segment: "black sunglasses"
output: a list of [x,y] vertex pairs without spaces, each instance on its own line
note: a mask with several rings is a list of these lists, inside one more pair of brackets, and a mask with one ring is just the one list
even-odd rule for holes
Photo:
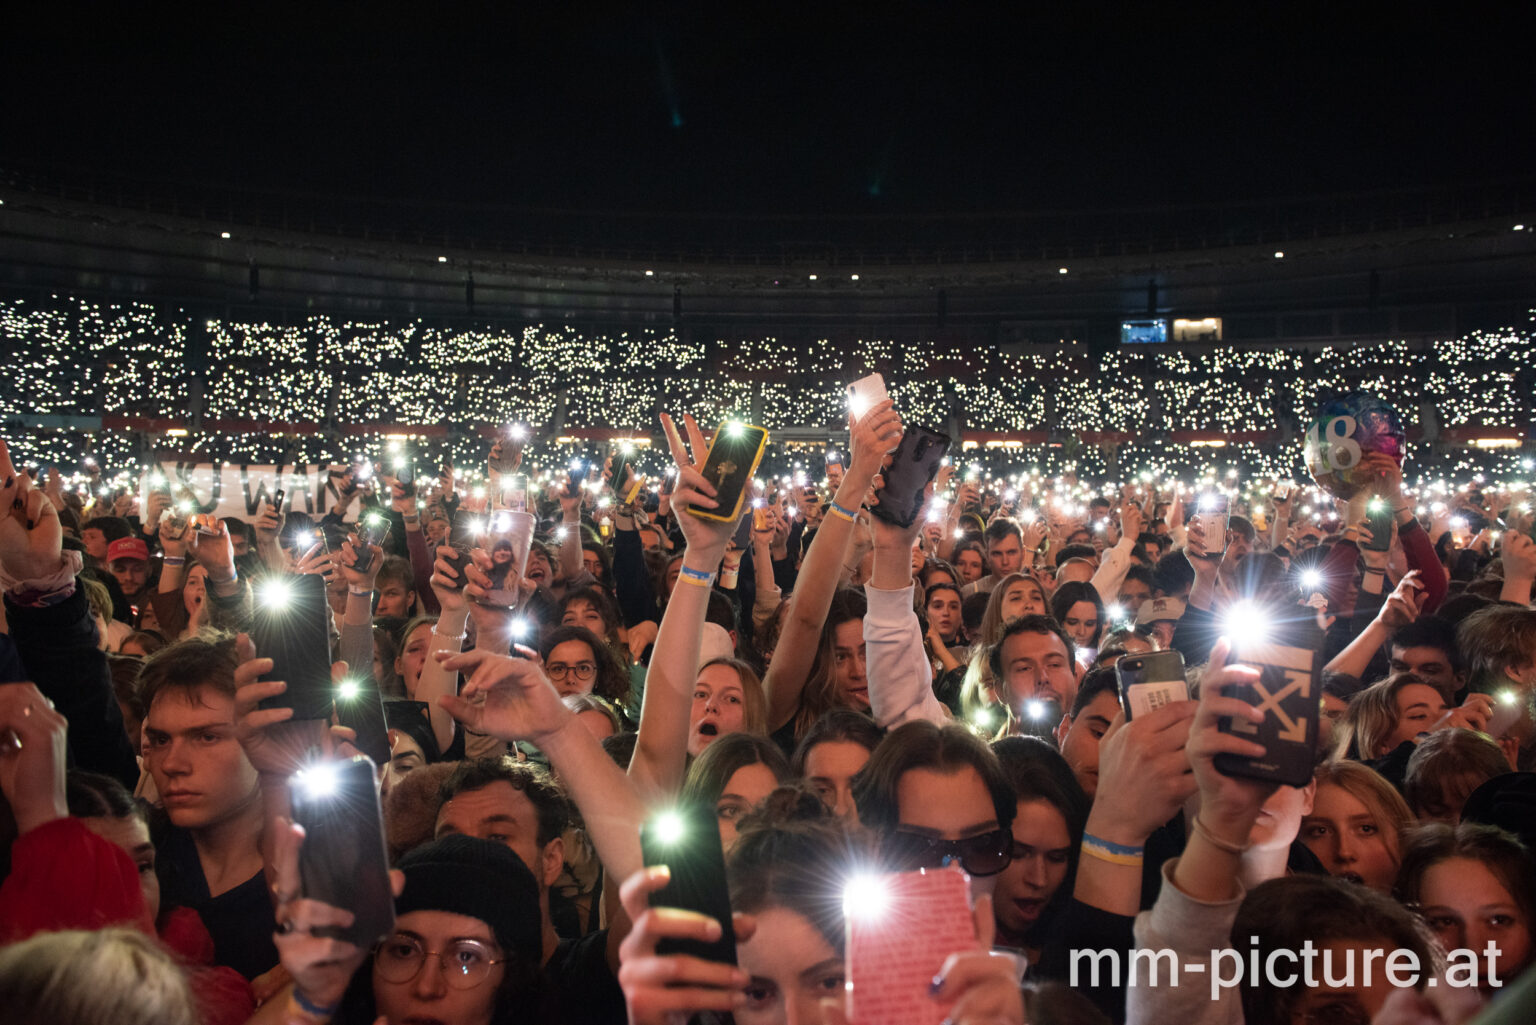
[[1011,864],[1013,839],[1010,831],[1000,828],[985,833],[953,841],[899,830],[889,834],[882,846],[885,859],[893,870],[906,871],[921,868],[937,868],[956,862],[969,874],[977,877],[996,875]]

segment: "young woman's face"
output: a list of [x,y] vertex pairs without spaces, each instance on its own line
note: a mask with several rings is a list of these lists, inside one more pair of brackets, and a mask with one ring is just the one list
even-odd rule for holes
[[867,711],[870,707],[866,674],[865,648],[862,619],[854,619],[842,623],[834,628],[833,667],[836,692],[841,696],[843,704],[861,711]]
[[1000,607],[1003,622],[1006,623],[1026,615],[1039,614],[1043,615],[1046,611],[1045,597],[1039,584],[1030,580],[1021,580],[1010,585],[1003,597]]
[[160,903],[160,886],[155,868],[156,853],[146,823],[135,814],[121,818],[106,816],[81,818],[80,822],[92,832],[125,850],[134,862],[150,919],[157,920]]
[[196,564],[185,575],[183,587],[184,607],[188,617],[192,616],[205,599],[207,570],[200,564]]
[[400,676],[407,695],[414,695],[430,646],[430,638],[432,631],[432,623],[422,623],[412,630],[395,661],[395,672]]
[[561,620],[561,625],[584,627],[600,637],[606,637],[609,629],[600,612],[594,604],[585,600],[573,600],[567,604]]
[[[898,831],[952,841],[974,837],[999,829],[997,809],[979,772],[969,764],[945,773],[925,767],[911,768],[902,774],[897,783]],[[973,893],[989,892],[997,879],[996,875],[972,878]]]
[[847,823],[857,825],[858,815],[851,791],[851,780],[868,762],[871,752],[861,744],[850,740],[831,740],[817,744],[808,751],[805,760],[805,779],[825,804]]
[[1099,624],[1097,609],[1091,602],[1080,601],[1073,604],[1066,612],[1062,625],[1075,644],[1081,648],[1095,648]]
[[586,642],[572,639],[553,646],[545,660],[546,671],[562,697],[592,692],[599,664],[596,655]]
[[740,767],[729,779],[715,807],[723,846],[728,853],[737,838],[737,821],[764,800],[778,785],[778,781],[771,769],[761,762]]
[[1397,872],[1399,860],[1396,838],[1389,823],[1380,821],[1367,805],[1341,786],[1330,782],[1317,786],[1312,813],[1302,819],[1300,838],[1331,874],[1389,894]]
[[688,746],[688,753],[695,757],[722,735],[744,729],[745,707],[743,689],[737,671],[725,664],[709,665],[700,672],[693,695]]
[[603,577],[601,560],[597,553],[586,549],[583,553],[583,565],[586,572],[599,579]]
[[412,911],[397,918],[394,932],[376,957],[372,976],[377,1012],[391,1022],[434,1021],[447,1025],[491,1025],[497,992],[505,972],[503,964],[491,965],[481,981],[469,990],[452,987],[438,957],[428,953],[414,977],[404,982],[387,981],[379,971],[379,959],[392,944],[409,949],[411,939],[425,951],[449,954],[464,941],[475,941],[490,952],[492,961],[505,957],[485,921],[444,911]]
[[1439,691],[1429,685],[1413,683],[1403,686],[1396,694],[1397,727],[1373,757],[1378,757],[1391,751],[1405,741],[1412,741],[1418,734],[1430,731],[1434,725],[1445,713],[1447,707]]
[[1501,980],[1511,979],[1530,964],[1533,952],[1532,923],[1497,876],[1479,859],[1456,857],[1437,862],[1425,871],[1420,888],[1420,913],[1446,950],[1466,949],[1476,952],[1480,984],[1486,986],[1488,962],[1484,954],[1490,942],[1496,944],[1498,952],[1493,961],[1496,977]]
[[961,578],[960,583],[970,583],[980,579],[984,573],[983,560],[980,552],[974,549],[968,549],[956,554],[955,567]]
[[929,622],[941,637],[948,639],[953,638],[957,635],[961,624],[961,601],[955,591],[945,589],[933,592],[927,603],[926,610]]
[[823,1025],[822,999],[843,999],[846,972],[843,960],[805,915],[783,908],[769,908],[755,914],[756,930],[751,939],[738,944],[739,965],[750,977],[744,1006],[732,1012],[737,1025]]
[[381,794],[386,794],[408,774],[426,764],[425,752],[417,741],[407,732],[391,728],[387,733],[390,750],[390,760],[385,766],[381,787]]
[[994,912],[1002,935],[1018,939],[1037,921],[1046,904],[1061,886],[1067,874],[1071,850],[1071,837],[1065,818],[1055,805],[1043,799],[1018,802],[1018,811],[1012,826],[1013,846],[1012,862],[998,875],[994,897]]

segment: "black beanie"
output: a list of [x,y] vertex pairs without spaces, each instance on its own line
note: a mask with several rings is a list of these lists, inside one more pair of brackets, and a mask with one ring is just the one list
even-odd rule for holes
[[407,879],[402,893],[395,903],[398,915],[420,910],[444,911],[485,921],[506,955],[536,968],[543,962],[543,936],[539,886],[531,871],[513,851],[499,843],[454,833],[411,850],[397,864]]
[[1518,838],[1530,849],[1536,850],[1536,772],[1510,772],[1491,778],[1479,786],[1468,798],[1463,807],[1461,822],[1475,822],[1500,827]]

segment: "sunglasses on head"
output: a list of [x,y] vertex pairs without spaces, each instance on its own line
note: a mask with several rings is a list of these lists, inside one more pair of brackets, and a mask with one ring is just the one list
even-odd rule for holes
[[887,862],[894,871],[907,871],[922,868],[939,868],[956,862],[970,875],[979,877],[996,875],[1011,863],[1013,840],[1010,831],[999,828],[985,833],[952,841],[946,839],[897,830],[888,836],[881,848]]

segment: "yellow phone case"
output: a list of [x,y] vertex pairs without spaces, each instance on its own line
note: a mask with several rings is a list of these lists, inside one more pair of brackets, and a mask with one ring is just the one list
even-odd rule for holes
[[[727,512],[719,509],[711,510],[701,510],[689,505],[686,511],[696,517],[722,522],[734,522],[739,517],[742,507],[748,496],[748,486],[743,486],[734,507]],[[745,429],[762,432],[745,479],[749,482],[754,478],[767,444],[769,435],[766,429],[752,425],[742,424]],[[713,439],[717,442],[727,431],[729,423],[719,425]],[[713,452],[713,442],[709,451]],[[704,463],[708,464],[708,454]]]

